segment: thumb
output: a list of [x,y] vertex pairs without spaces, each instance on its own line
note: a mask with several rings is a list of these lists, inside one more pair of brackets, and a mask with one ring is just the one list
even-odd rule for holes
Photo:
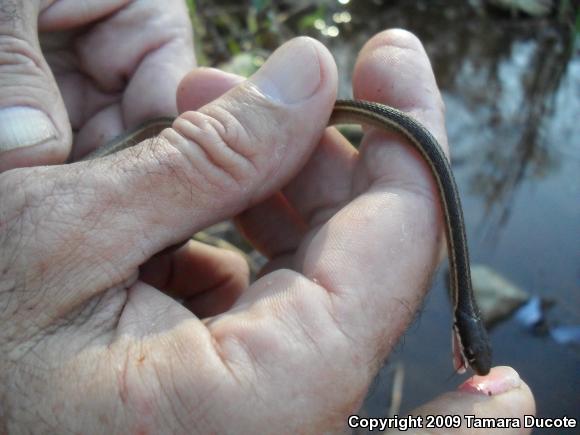
[[29,1],[4,2],[0,10],[0,32],[2,39],[0,46],[0,56],[2,67],[0,71],[0,172],[16,167],[63,162],[70,151],[71,133],[65,107],[51,71],[42,54],[38,38],[37,24],[39,11],[39,0]]
[[[13,171],[4,181],[16,185],[26,179],[32,184],[27,186],[39,200],[30,211],[34,218],[51,226],[39,232],[34,246],[20,246],[23,262],[13,267],[29,268],[31,255],[43,258],[42,267],[60,271],[50,290],[60,292],[81,276],[92,284],[74,293],[74,301],[68,296],[51,297],[50,292],[43,293],[58,305],[42,308],[45,313],[55,310],[62,314],[62,300],[74,307],[106,288],[123,282],[156,253],[187,238],[210,224],[232,217],[276,192],[298,172],[316,146],[327,124],[336,96],[337,72],[332,57],[322,44],[308,38],[297,38],[280,47],[254,76],[197,111],[185,112],[157,137],[105,158],[58,167],[37,168],[33,178],[25,170]],[[23,207],[19,198],[14,194],[6,209]],[[39,251],[38,246],[46,247],[47,251]]]
[[[527,434],[531,433],[531,428],[524,428],[523,415],[535,415],[535,404],[533,396],[529,388],[520,378],[517,372],[510,367],[503,366],[493,368],[491,372],[484,377],[475,375],[459,387],[458,391],[445,394],[413,411],[410,415],[423,417],[419,430],[409,433],[420,434],[426,433],[433,434],[487,434],[491,432],[489,427],[481,427],[482,419],[486,419],[487,424],[513,423],[511,428],[502,429],[502,433],[509,434]],[[519,423],[514,423],[514,419],[518,419]]]

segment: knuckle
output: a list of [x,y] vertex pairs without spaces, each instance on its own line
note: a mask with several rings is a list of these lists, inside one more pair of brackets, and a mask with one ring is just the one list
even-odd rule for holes
[[45,72],[44,63],[41,56],[32,44],[25,39],[12,35],[5,35],[0,35],[0,77],[2,77],[3,86],[11,86],[21,85],[23,76],[33,80],[27,85],[41,87],[45,86]]
[[230,184],[245,186],[251,181],[259,170],[258,151],[254,145],[257,141],[252,132],[245,127],[243,123],[227,110],[218,107],[214,107],[206,112],[187,112],[181,115],[174,124],[174,128],[180,136],[186,140],[185,145],[181,150],[198,171],[202,172],[209,181],[217,185]]

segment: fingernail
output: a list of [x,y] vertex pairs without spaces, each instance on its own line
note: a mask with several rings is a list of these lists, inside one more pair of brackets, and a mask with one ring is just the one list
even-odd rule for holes
[[519,387],[521,384],[521,379],[516,371],[510,367],[504,366],[493,368],[489,374],[485,376],[474,376],[458,387],[458,391],[479,394],[487,396],[498,395]]
[[16,106],[14,107],[6,107],[0,109],[0,152],[18,148],[27,147],[40,144],[56,137],[56,131],[52,122],[46,114],[40,110],[25,106]]
[[321,83],[321,68],[318,51],[314,41],[309,38],[301,37],[287,43],[274,52],[267,61],[250,79],[264,94],[274,100],[289,104],[295,103],[306,99],[315,93]]

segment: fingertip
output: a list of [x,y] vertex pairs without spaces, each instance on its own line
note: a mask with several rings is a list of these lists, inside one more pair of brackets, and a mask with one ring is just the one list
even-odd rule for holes
[[250,273],[248,262],[241,252],[235,251],[228,247],[219,247],[192,240],[177,249],[167,254],[154,257],[140,269],[140,278],[148,284],[160,289],[171,296],[184,301],[184,305],[200,318],[216,315],[228,309],[238,298],[244,289],[248,286]]
[[447,143],[444,118],[445,108],[429,59],[421,42],[414,34],[402,29],[390,29],[382,32],[374,36],[363,48],[357,60],[353,76],[353,90],[356,98],[377,102],[391,106],[410,114],[429,129],[445,149]]
[[513,368],[506,366],[499,366],[493,368],[486,376],[474,375],[458,387],[458,391],[467,392],[491,396],[501,394],[515,388],[519,387],[522,383],[522,382],[518,374]]
[[442,101],[428,57],[421,42],[413,33],[400,29],[392,29],[377,34],[364,46],[356,62],[353,80],[354,92],[357,98],[385,103],[406,111],[417,109],[435,108],[442,109]]
[[334,94],[336,99],[336,95],[338,83],[338,72],[335,60],[333,56],[325,45],[319,41],[313,38],[304,36],[296,39],[305,40],[312,44],[316,50],[318,57],[320,67],[321,79],[322,84],[331,90]]
[[[223,71],[216,68],[200,67],[190,71],[182,80],[177,91],[177,105],[180,113],[190,110],[196,110],[214,100],[245,81],[245,77]],[[286,65],[278,61],[281,66],[274,71],[274,75],[282,75],[283,70],[292,70],[285,65],[292,67],[295,63],[312,64],[316,62],[305,62],[304,52],[308,52],[308,46],[312,49],[318,61],[320,80],[306,80],[312,84],[319,82],[336,93],[338,74],[334,59],[326,47],[318,41],[309,37],[297,37],[280,47],[273,55],[279,58],[286,58]],[[285,81],[285,88],[290,83],[292,81]],[[272,78],[268,78],[269,83]],[[259,76],[264,74],[255,74]]]
[[[484,376],[474,375],[458,387],[458,391],[476,396],[485,396],[492,397],[505,395],[509,395],[507,402],[519,402],[522,409],[525,409],[528,414],[535,414],[535,403],[532,392],[529,387],[520,377],[517,371],[511,367],[507,366],[498,366],[491,369],[490,373]],[[500,398],[500,402],[506,399]]]
[[314,101],[320,101],[322,96],[329,97],[323,100],[332,100],[332,104],[336,98],[337,78],[336,66],[332,56],[326,47],[321,43],[310,37],[297,37],[285,43],[274,52],[260,69],[249,78],[250,82],[272,101],[278,104],[289,105],[296,105]]
[[38,10],[25,2],[21,11],[23,26],[14,27],[11,19],[3,20],[0,10],[0,30],[3,34],[3,43],[0,51],[3,58],[2,85],[0,89],[0,172],[13,168],[62,163],[69,153],[72,141],[72,134],[67,114],[61,94],[39,45],[37,31],[30,23],[36,23]]
[[[244,290],[248,287],[250,272],[248,262],[240,252],[199,244],[203,252],[195,254],[189,260],[200,261],[199,254],[206,256],[196,265],[189,272],[189,278],[180,289],[185,299],[184,305],[200,318],[205,318],[221,314],[230,308],[238,299]],[[199,287],[192,289],[192,281],[196,282]],[[189,290],[189,294],[184,293]]]
[[[475,429],[477,422],[484,418],[488,419],[492,418],[497,422],[501,421],[506,424],[505,433],[517,434],[522,433],[529,433],[529,429],[524,427],[522,419],[526,415],[535,415],[536,410],[534,397],[528,385],[521,379],[516,371],[510,367],[494,367],[487,376],[474,376],[459,387],[457,391],[447,393],[440,396],[410,413],[416,415],[455,415],[461,417],[461,425],[458,431],[465,430],[469,423],[474,433],[488,433],[488,429]],[[486,383],[489,385],[482,385],[478,388],[465,387],[473,382]],[[496,387],[501,384],[501,388],[495,388],[494,394],[489,394],[490,383],[497,383]],[[442,430],[441,432],[436,431],[432,433],[448,433]],[[519,419],[519,424],[514,423],[515,419]]]
[[388,29],[378,33],[371,38],[363,47],[359,55],[364,55],[367,51],[371,51],[377,48],[387,46],[413,50],[419,53],[425,53],[424,47],[418,37],[413,33],[404,29],[398,28],[391,29]]

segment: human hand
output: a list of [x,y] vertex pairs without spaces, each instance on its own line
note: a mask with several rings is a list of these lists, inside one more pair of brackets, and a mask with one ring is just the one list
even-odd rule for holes
[[[2,431],[75,432],[149,431],[153,433],[326,431],[343,427],[348,413],[356,409],[376,368],[412,314],[393,311],[399,294],[393,287],[407,276],[365,287],[376,268],[376,240],[365,257],[351,259],[369,269],[344,281],[346,272],[332,276],[354,242],[354,256],[366,240],[355,237],[338,250],[335,242],[348,242],[340,216],[323,224],[313,238],[300,241],[293,269],[267,274],[247,290],[242,286],[245,272],[234,259],[222,257],[222,273],[230,279],[210,292],[203,277],[215,278],[221,271],[212,270],[218,255],[191,243],[168,256],[148,261],[154,254],[208,225],[260,203],[239,219],[250,237],[252,217],[262,208],[288,221],[287,209],[278,209],[279,198],[260,202],[287,184],[313,148],[333,104],[336,81],[334,66],[326,50],[312,41],[301,39],[284,46],[253,79],[195,113],[186,113],[161,138],[100,161],[67,166],[14,170],[0,176],[0,190],[3,200],[0,221],[1,308],[0,359]],[[279,246],[297,226],[299,238],[312,226],[297,213],[294,226],[270,239],[252,235],[262,249]],[[201,95],[189,76],[184,82],[179,101],[184,109],[189,95]],[[409,288],[409,310],[417,303],[429,270],[423,268],[420,288]],[[372,201],[363,203],[363,219],[376,234],[378,227],[372,212]],[[326,139],[322,149],[347,149],[354,164],[359,157],[344,143]],[[407,207],[403,190],[393,198],[395,217]],[[384,200],[381,183],[360,196]],[[438,211],[427,211],[417,226],[433,224]],[[403,247],[425,234],[414,226],[410,240],[396,242]],[[225,299],[238,300],[228,312],[216,305]],[[275,254],[270,268],[290,257]],[[188,310],[160,290],[184,300]],[[345,206],[356,216],[357,199]],[[320,257],[322,270],[309,260]],[[381,240],[395,236],[390,227]],[[202,322],[192,312],[208,316]],[[435,236],[426,242],[437,245]]]
[[[246,237],[270,259],[264,270],[290,269],[300,271],[328,290],[335,305],[330,311],[339,329],[347,323],[345,334],[352,342],[352,351],[345,350],[359,367],[360,383],[356,384],[353,375],[344,375],[345,385],[338,382],[340,375],[334,374],[336,385],[324,400],[335,405],[342,389],[349,392],[370,379],[392,344],[396,342],[413,316],[427,288],[431,272],[438,262],[440,214],[436,190],[428,168],[411,147],[402,143],[400,137],[369,129],[358,153],[335,131],[330,130],[305,167],[281,193],[239,215],[236,221]],[[376,36],[366,44],[359,56],[353,79],[355,98],[384,103],[406,111],[427,126],[447,151],[443,104],[427,57],[419,41],[409,33],[401,31],[387,31]],[[471,416],[499,419],[519,418],[536,413],[532,392],[510,367],[496,367],[485,377],[475,376],[464,383],[459,390],[442,395],[411,412],[415,416],[442,415]],[[244,80],[215,70],[196,70],[191,73],[182,98],[200,106],[217,97],[195,85],[209,78],[233,87]],[[488,429],[467,429],[467,420],[461,419],[460,428],[431,428],[428,433],[488,433]],[[505,433],[529,433],[531,429],[513,428]],[[327,372],[333,372],[332,361]],[[337,364],[337,371],[345,366]],[[315,310],[306,308],[307,314]]]

